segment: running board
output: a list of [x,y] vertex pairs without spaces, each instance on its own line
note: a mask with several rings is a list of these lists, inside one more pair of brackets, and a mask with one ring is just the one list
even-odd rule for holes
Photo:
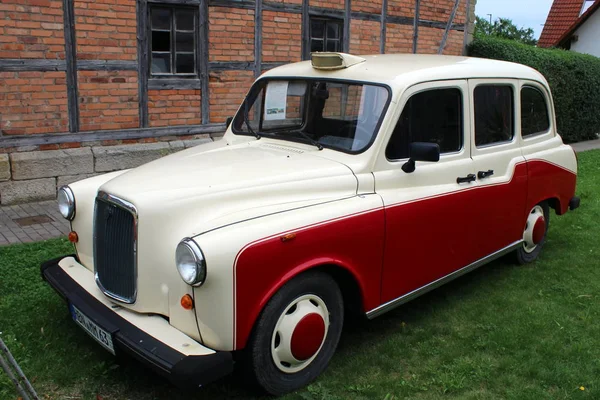
[[505,255],[515,250],[522,245],[523,240],[519,240],[502,249],[497,251],[466,266],[454,272],[415,290],[379,306],[371,310],[366,313],[367,318],[372,319],[385,313],[401,305],[449,282],[484,265]]

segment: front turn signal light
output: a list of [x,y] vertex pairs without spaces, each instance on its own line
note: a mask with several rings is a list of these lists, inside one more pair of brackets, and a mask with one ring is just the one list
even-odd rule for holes
[[194,306],[192,297],[188,294],[186,294],[181,298],[180,303],[183,308],[187,310],[192,310]]

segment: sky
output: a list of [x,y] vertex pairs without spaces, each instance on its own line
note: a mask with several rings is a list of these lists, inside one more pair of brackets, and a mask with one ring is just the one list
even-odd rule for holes
[[477,0],[476,9],[475,11],[477,16],[489,19],[489,14],[492,14],[492,19],[503,18],[511,19],[519,28],[534,28],[536,40],[540,35],[552,4],[554,0]]

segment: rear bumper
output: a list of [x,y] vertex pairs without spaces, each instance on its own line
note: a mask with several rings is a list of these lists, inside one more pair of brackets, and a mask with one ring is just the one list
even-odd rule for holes
[[[85,290],[59,266],[58,262],[67,257],[62,257],[45,262],[41,266],[41,277],[48,282],[51,287],[69,303],[75,306],[99,325],[113,335],[113,341],[117,354],[126,353],[134,357],[160,374],[166,377],[177,386],[186,388],[197,387],[208,383],[228,374],[233,371],[233,361],[231,352],[217,352],[204,348],[208,354],[202,355],[186,355],[176,350],[150,335],[112,310]],[[169,327],[180,334],[175,327]]]

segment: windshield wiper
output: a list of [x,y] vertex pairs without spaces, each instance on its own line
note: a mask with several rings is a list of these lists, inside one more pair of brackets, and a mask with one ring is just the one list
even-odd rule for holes
[[312,138],[304,132],[300,130],[299,131],[295,131],[293,132],[297,133],[310,142],[310,144],[314,145],[315,146],[320,150],[323,150],[323,146],[317,141]]
[[254,131],[250,124],[249,120],[248,105],[248,100],[246,99],[244,103],[244,114],[243,112],[244,121],[246,125],[249,132],[257,138],[257,140],[261,139],[261,137],[260,133]]

